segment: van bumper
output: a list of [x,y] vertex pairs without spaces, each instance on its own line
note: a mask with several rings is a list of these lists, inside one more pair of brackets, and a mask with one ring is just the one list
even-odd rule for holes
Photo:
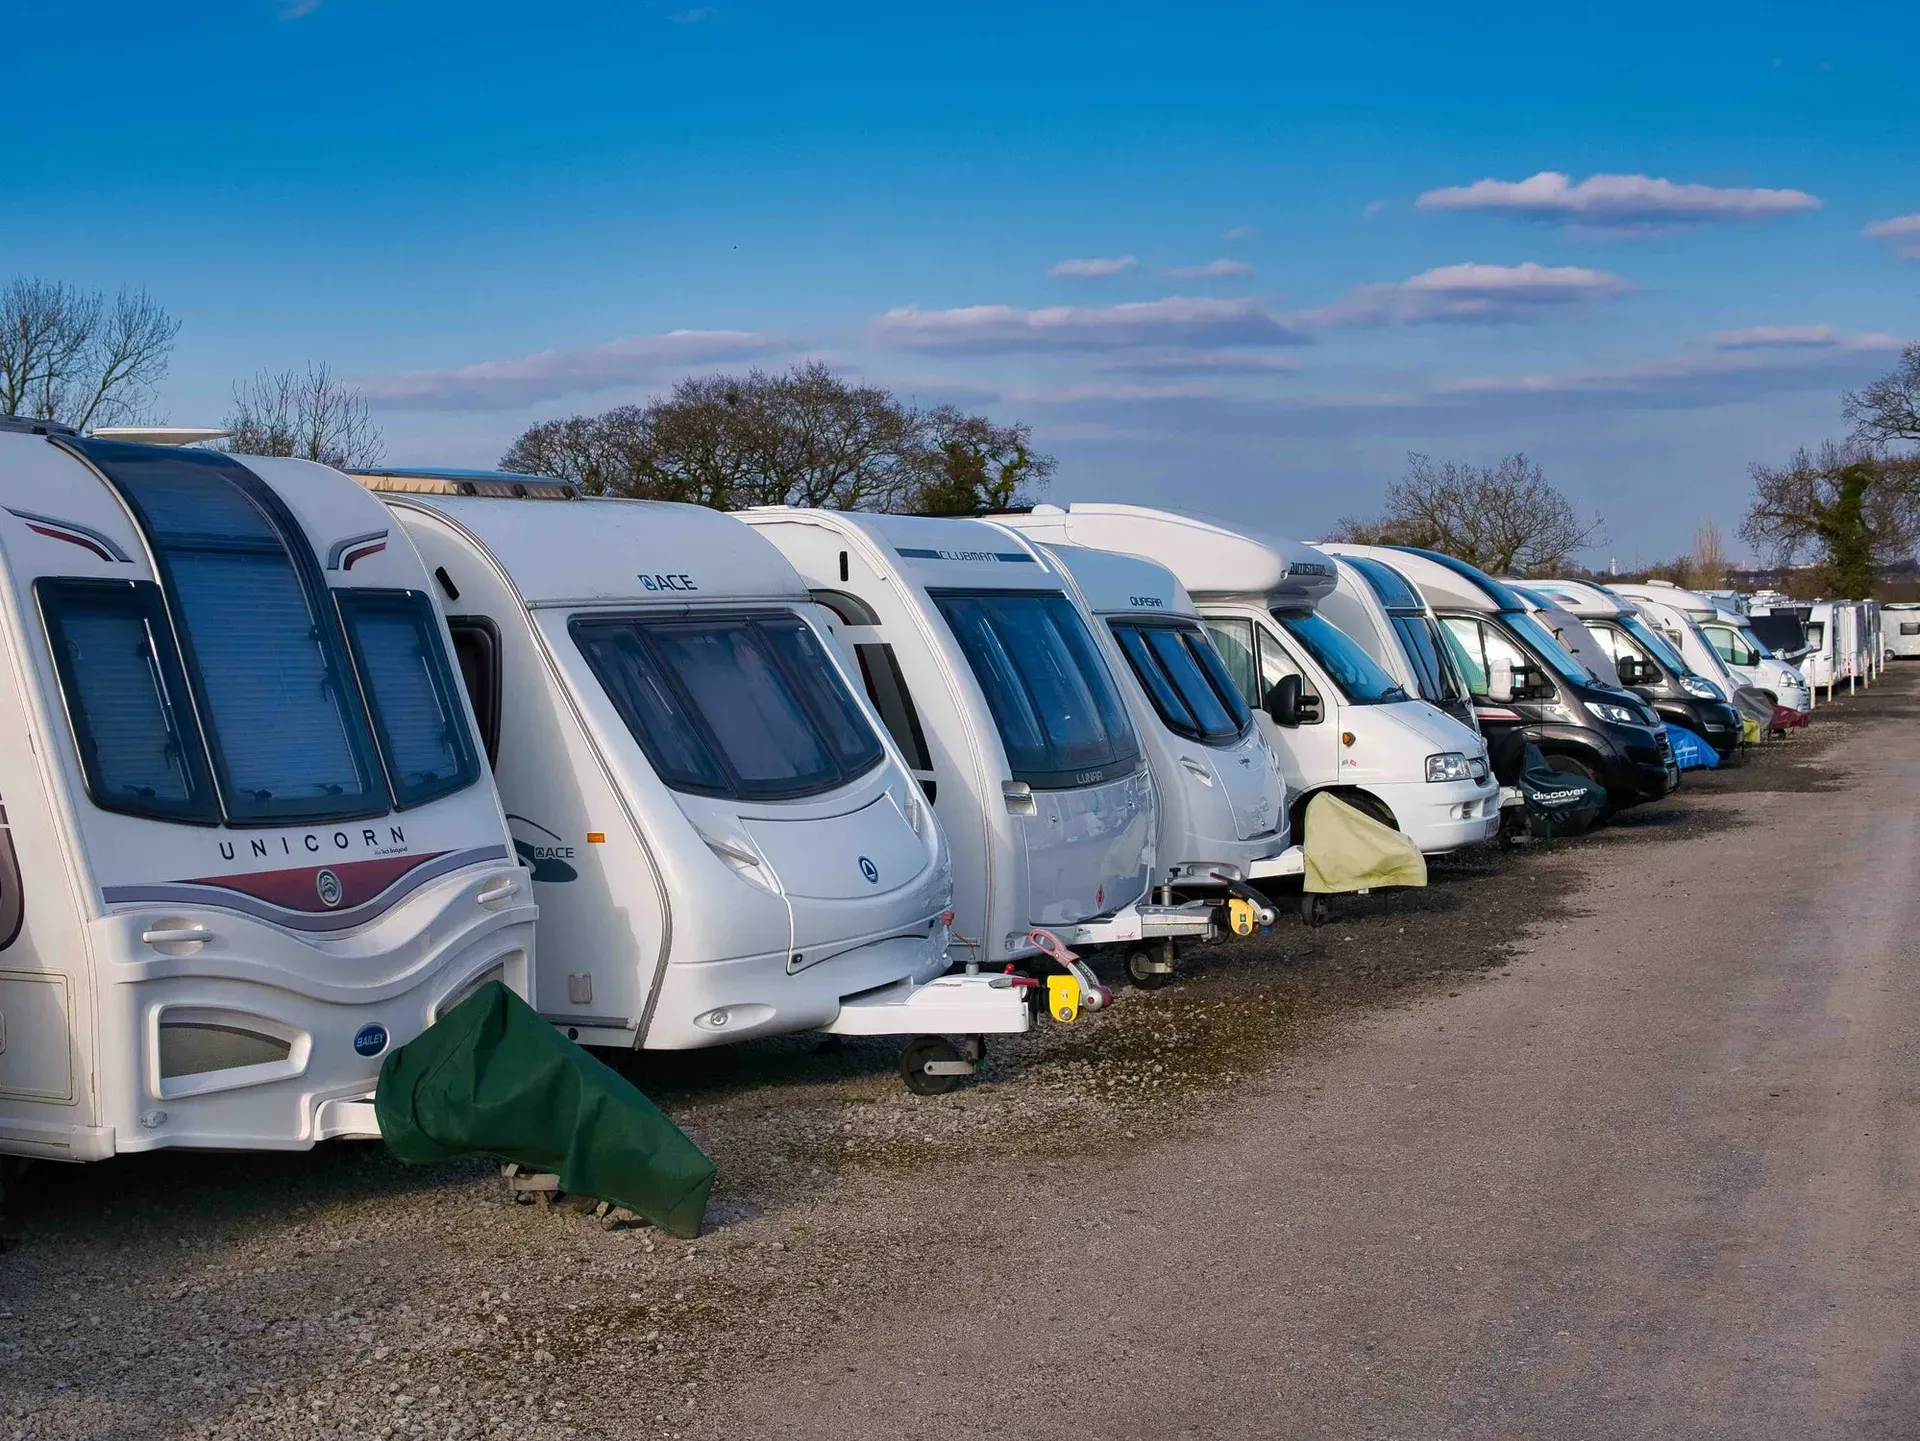
[[1481,779],[1445,782],[1406,782],[1364,787],[1389,807],[1400,830],[1424,854],[1441,854],[1492,841],[1500,827],[1501,792],[1497,781],[1489,774]]

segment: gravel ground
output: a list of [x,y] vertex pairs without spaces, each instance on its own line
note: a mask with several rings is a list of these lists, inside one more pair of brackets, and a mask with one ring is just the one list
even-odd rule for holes
[[997,1044],[976,1081],[943,1098],[914,1098],[898,1082],[891,1045],[789,1039],[703,1053],[633,1058],[630,1072],[719,1164],[708,1234],[689,1244],[564,1203],[551,1209],[510,1204],[493,1169],[476,1163],[405,1169],[376,1145],[332,1145],[302,1156],[137,1156],[87,1168],[35,1167],[10,1195],[0,1273],[0,1436],[28,1438],[690,1435],[722,1415],[730,1383],[875,1296],[927,1286],[929,1305],[951,1304],[970,1247],[994,1244],[1008,1226],[1103,1224],[1046,1210],[1048,1169],[1088,1154],[1142,1155],[1175,1129],[1189,1138],[1242,1105],[1258,1105],[1369,1009],[1459,989],[1500,973],[1512,944],[1582,921],[1577,890],[1585,851],[1705,839],[1743,822],[1716,796],[1827,788],[1821,753],[1861,727],[1916,718],[1915,669],[1816,715],[1814,729],[1771,744],[1584,839],[1436,859],[1427,890],[1342,899],[1331,924],[1309,931],[1285,905],[1274,931],[1185,956],[1177,982],[1156,992],[1123,991],[1110,1011]]

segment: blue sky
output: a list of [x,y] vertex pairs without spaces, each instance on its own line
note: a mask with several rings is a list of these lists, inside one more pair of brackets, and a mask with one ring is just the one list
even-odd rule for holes
[[1053,496],[1172,503],[1309,537],[1341,514],[1371,511],[1410,449],[1479,462],[1522,448],[1607,529],[1590,558],[1651,559],[1683,549],[1702,520],[1733,530],[1745,503],[1747,465],[1841,432],[1837,392],[1891,368],[1899,341],[1920,337],[1920,107],[1910,82],[1920,11],[1905,5],[1318,6],[1166,5],[789,6],[750,0],[548,5],[390,0],[103,0],[87,7],[14,0],[0,71],[9,99],[0,187],[0,272],[147,289],[185,323],[161,410],[181,424],[218,418],[235,377],[322,360],[365,386],[395,461],[490,463],[529,421],[644,398],[689,371],[818,357],[917,397],[1027,420],[1062,463]]

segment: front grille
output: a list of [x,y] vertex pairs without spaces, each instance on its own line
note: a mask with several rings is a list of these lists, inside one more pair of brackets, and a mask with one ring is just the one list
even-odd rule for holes
[[1639,746],[1627,746],[1627,755],[1629,760],[1636,765],[1658,766],[1664,764],[1664,756],[1671,753],[1663,740],[1659,748]]

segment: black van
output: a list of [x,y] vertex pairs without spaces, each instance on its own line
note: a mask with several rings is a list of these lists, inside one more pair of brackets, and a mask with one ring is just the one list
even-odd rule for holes
[[1678,786],[1680,775],[1660,717],[1642,696],[1602,683],[1560,646],[1521,594],[1465,562],[1435,552],[1409,547],[1391,548],[1410,559],[1398,567],[1418,585],[1437,616],[1473,696],[1476,718],[1489,740],[1518,728],[1539,747],[1553,768],[1600,784],[1612,810],[1664,797]]

